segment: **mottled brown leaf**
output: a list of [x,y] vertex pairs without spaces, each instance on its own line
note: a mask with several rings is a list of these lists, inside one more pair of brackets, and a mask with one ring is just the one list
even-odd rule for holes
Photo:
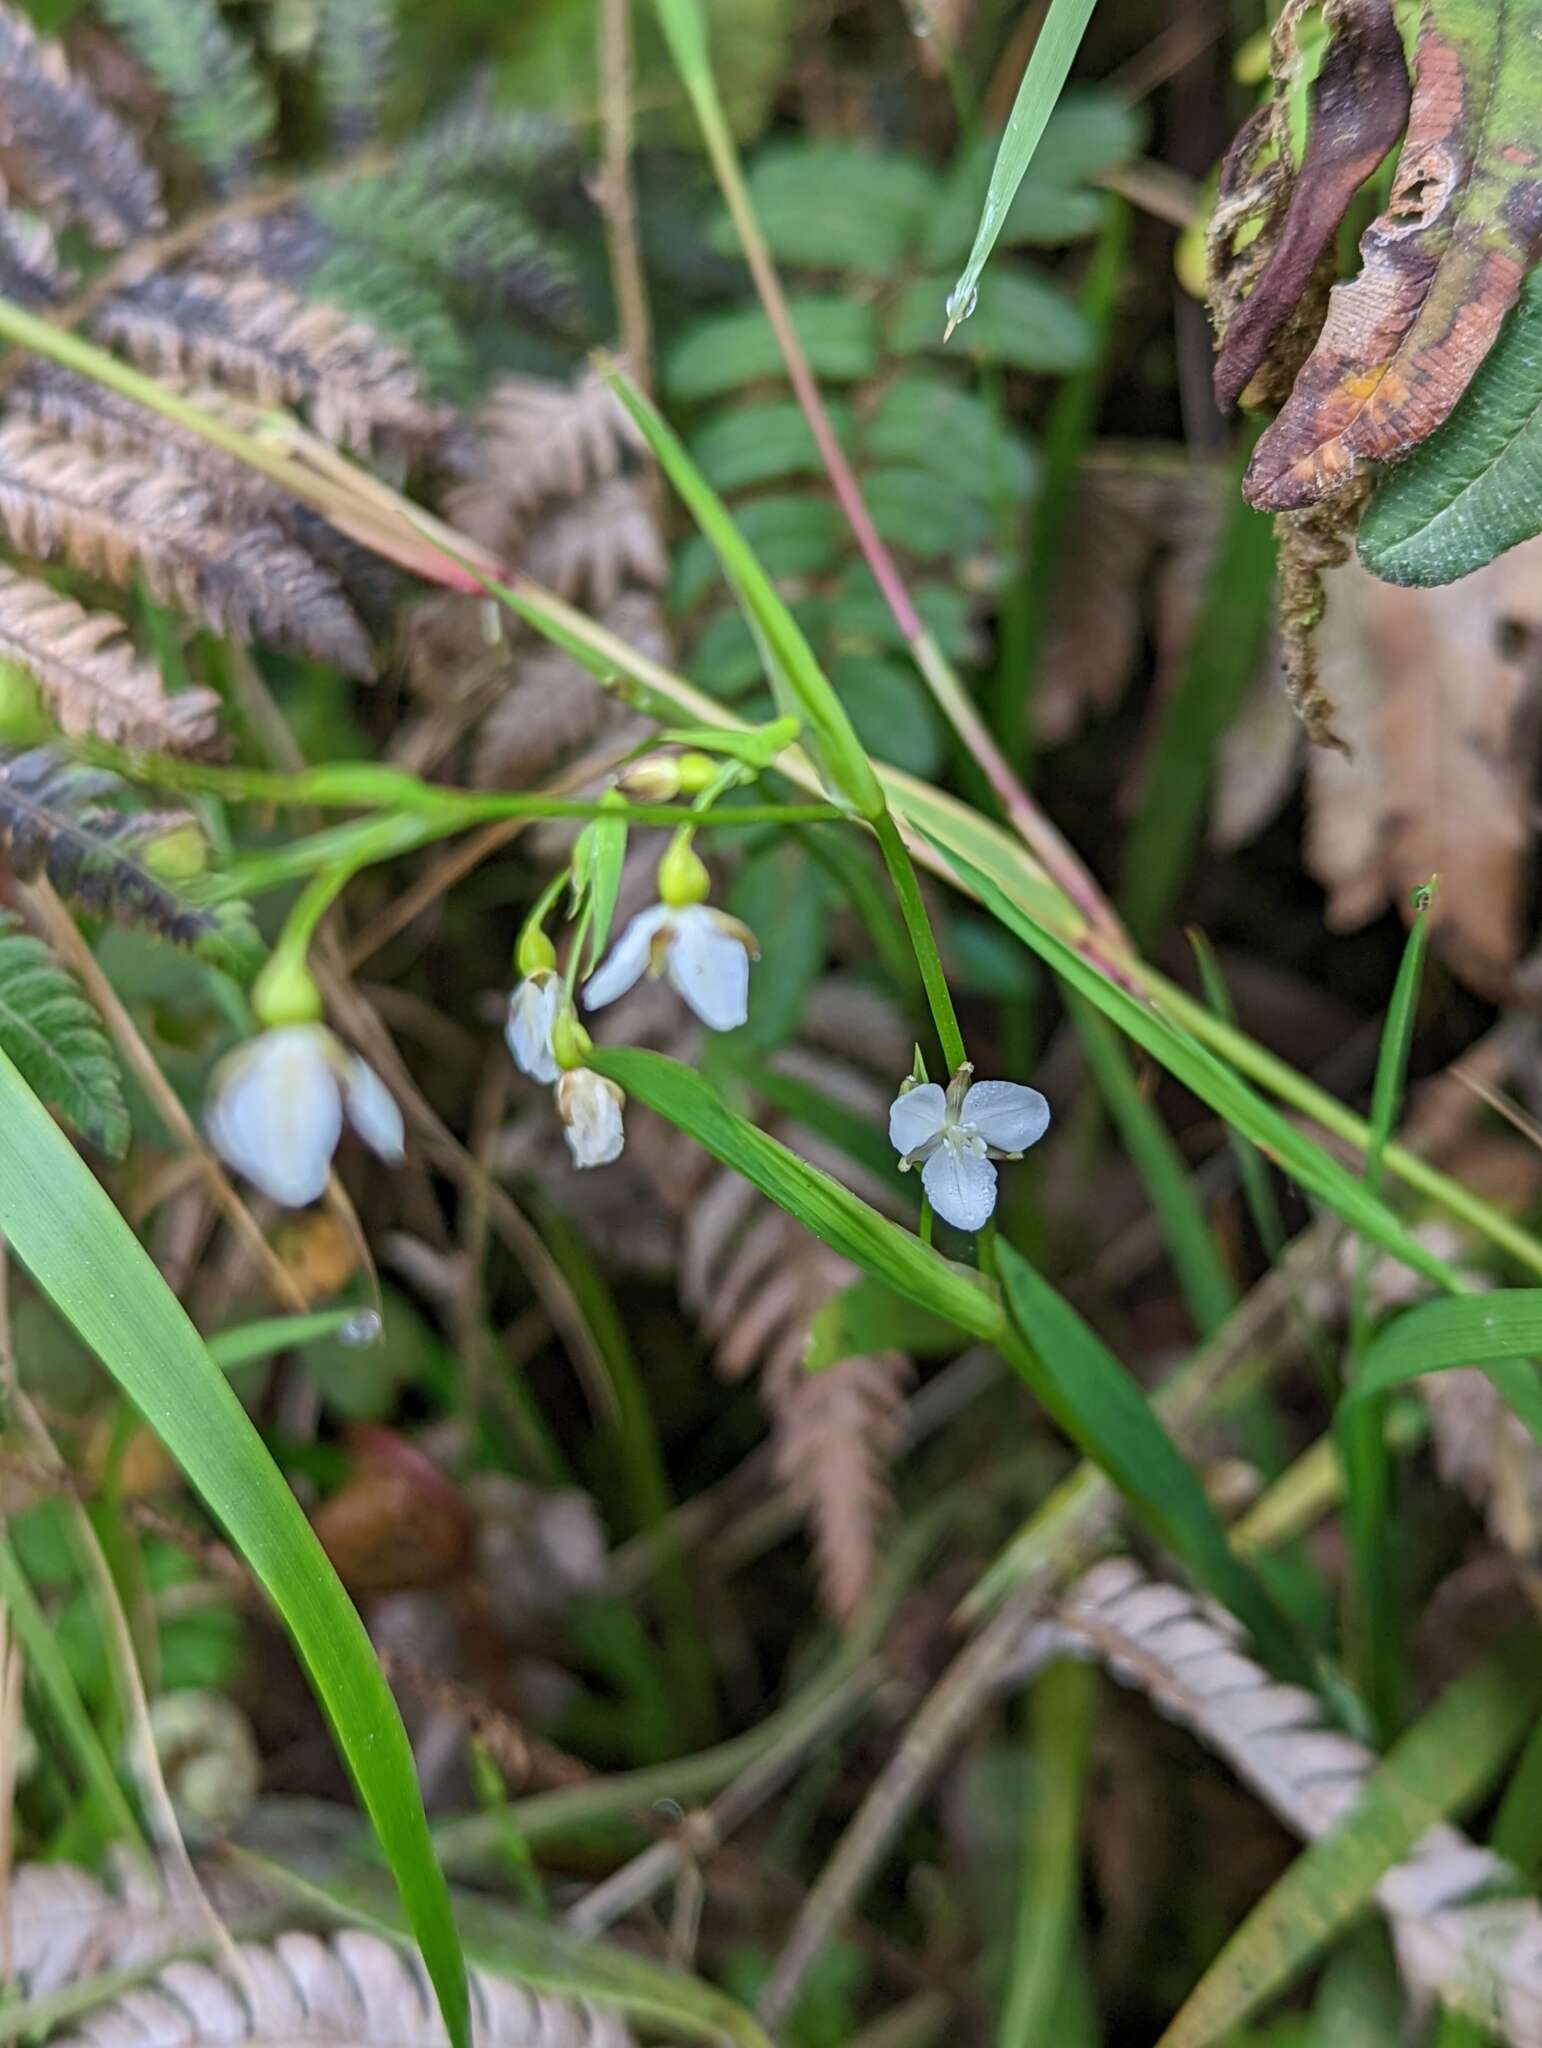
[[1537,745],[1536,691],[1542,676],[1542,542],[1531,542],[1456,585],[1421,591],[1385,586],[1352,563],[1330,573],[1320,646],[1323,681],[1335,698],[1349,756],[1314,751],[1311,760],[1307,865],[1328,890],[1328,921],[1340,930],[1362,924],[1392,902],[1406,913],[1411,891],[1438,873],[1440,882],[1432,913],[1434,938],[1454,967],[1481,990],[1503,994],[1520,951]]
[[1281,412],[1258,446],[1244,487],[1249,501],[1263,510],[1304,508],[1345,488],[1367,461],[1389,462],[1418,445],[1448,417],[1497,336],[1542,238],[1542,157],[1534,143],[1537,104],[1542,103],[1542,45],[1531,0],[1425,0],[1410,120],[1388,207],[1363,235],[1359,276],[1334,290],[1323,331]]
[[[1387,0],[1330,0],[1323,14],[1334,35],[1313,87],[1307,147],[1283,219],[1253,286],[1228,323],[1214,373],[1217,402],[1229,410],[1266,360],[1278,335],[1291,317],[1333,241],[1353,195],[1401,135],[1408,119],[1410,94],[1401,41]],[[1276,47],[1295,34],[1303,4],[1285,8],[1275,32]],[[1251,150],[1253,137],[1246,133],[1237,146],[1244,160]],[[1235,167],[1227,183],[1237,183]]]

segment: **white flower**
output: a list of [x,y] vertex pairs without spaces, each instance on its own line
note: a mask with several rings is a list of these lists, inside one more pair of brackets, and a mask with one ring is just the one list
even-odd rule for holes
[[902,1171],[921,1163],[923,1187],[937,1215],[960,1230],[973,1232],[983,1228],[995,1208],[997,1175],[992,1159],[1017,1158],[1043,1135],[1050,1121],[1049,1104],[1037,1090],[1011,1082],[989,1081],[970,1084],[972,1066],[964,1064],[945,1090],[936,1083],[906,1084],[890,1108],[889,1139],[900,1154]]
[[518,984],[510,998],[505,1035],[509,1051],[518,1069],[534,1080],[545,1084],[557,1081],[560,1071],[552,1046],[552,1032],[566,1000],[562,978],[553,970],[542,968],[531,973]]
[[210,1140],[225,1161],[277,1203],[300,1208],[320,1197],[326,1186],[331,1159],[341,1138],[344,1113],[362,1139],[388,1164],[400,1164],[405,1152],[402,1115],[380,1078],[361,1058],[348,1052],[325,1025],[307,1021],[270,1028],[226,1058],[215,1071],[205,1123]]
[[623,1107],[625,1098],[621,1088],[586,1067],[563,1072],[556,1086],[556,1104],[574,1162],[581,1169],[612,1163],[620,1157],[624,1146]]
[[584,1006],[592,1011],[613,1002],[633,986],[645,971],[656,977],[662,973],[700,1019],[712,1029],[725,1032],[746,1023],[750,959],[757,955],[752,934],[738,921],[700,902],[680,905],[658,903],[633,918],[606,961],[584,986]]

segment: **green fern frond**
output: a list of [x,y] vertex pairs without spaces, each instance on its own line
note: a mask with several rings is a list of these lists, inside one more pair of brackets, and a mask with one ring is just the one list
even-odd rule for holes
[[[749,172],[750,199],[773,254],[784,263],[878,279],[890,278],[903,264],[935,193],[935,174],[921,161],[848,142],[803,142],[776,147],[763,153]],[[737,242],[725,219],[712,229],[710,240],[725,253],[737,253]]]
[[276,103],[249,49],[230,32],[214,0],[102,0],[103,12],[171,101],[173,132],[177,140],[207,167],[221,186],[230,187],[246,176],[275,125]]
[[331,306],[372,328],[408,356],[434,399],[464,402],[474,382],[471,352],[436,285],[412,267],[357,248],[339,246],[323,259],[303,282],[305,297],[316,304]]
[[317,32],[316,61],[324,112],[332,139],[341,150],[357,149],[378,132],[389,87],[395,46],[394,0],[322,0]]
[[494,182],[527,183],[568,164],[575,154],[573,132],[558,120],[528,108],[496,108],[482,92],[476,92],[453,106],[404,149],[399,160],[403,170],[430,186],[442,189],[472,181],[484,188]]
[[[663,373],[666,391],[679,404],[697,404],[771,377],[781,381],[785,375],[779,344],[767,318],[758,308],[743,308],[704,319],[691,327],[669,353]],[[871,379],[877,368],[877,321],[873,306],[845,294],[796,294],[789,297],[788,310],[814,375],[822,382],[844,384]]]
[[127,1151],[131,1127],[119,1066],[100,1019],[74,979],[42,941],[24,930],[13,913],[0,912],[0,1046],[35,1092],[73,1128],[115,1160]]
[[566,260],[547,245],[533,223],[514,202],[437,185],[424,178],[400,171],[316,185],[307,196],[307,208],[341,247],[350,247],[437,281],[444,290],[490,303],[514,302],[555,319],[572,312],[573,272]]

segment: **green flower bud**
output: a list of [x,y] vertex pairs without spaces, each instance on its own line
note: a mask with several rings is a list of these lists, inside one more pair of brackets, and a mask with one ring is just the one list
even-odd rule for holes
[[593,1040],[569,1007],[565,1008],[558,1016],[553,1026],[551,1037],[552,1052],[559,1066],[566,1070],[582,1067],[586,1064],[593,1050]]
[[252,1008],[258,1023],[265,1028],[319,1021],[323,1011],[321,994],[305,963],[276,952],[258,977],[252,991]]
[[677,836],[659,863],[657,878],[660,900],[671,908],[676,909],[703,902],[710,894],[710,877],[706,867],[685,836]]
[[527,977],[539,971],[553,969],[556,964],[556,953],[552,942],[539,922],[530,922],[520,932],[515,951],[515,968],[520,977]]

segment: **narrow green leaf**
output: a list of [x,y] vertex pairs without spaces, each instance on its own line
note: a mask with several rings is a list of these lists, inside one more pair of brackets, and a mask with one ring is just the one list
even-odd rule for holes
[[1005,1354],[1064,1432],[1111,1478],[1133,1512],[1248,1629],[1264,1658],[1281,1674],[1303,1679],[1309,1675],[1289,1624],[1261,1580],[1236,1554],[1198,1476],[1187,1463],[1137,1384],[1073,1308],[1010,1245],[999,1246],[1000,1270],[1007,1307],[1026,1344],[1007,1344]]
[[1459,1366],[1475,1366],[1484,1369],[1508,1404],[1542,1443],[1542,1377],[1530,1361],[1542,1355],[1542,1289],[1514,1289],[1433,1301],[1411,1308],[1387,1326],[1367,1350],[1340,1406],[1340,1414],[1427,1373]]
[[945,307],[950,329],[974,310],[980,278],[987,260],[1009,216],[1012,202],[1024,177],[1065,82],[1093,10],[1094,0],[1052,0],[1014,103],[991,176],[975,239],[962,273]]
[[433,1856],[410,1750],[396,1707],[361,1622],[292,1493],[186,1314],[144,1248],[9,1060],[0,1053],[0,1234],[155,1430],[276,1603],[330,1718],[395,1877],[456,2048],[470,2042],[465,1970],[443,1880]]
[[1251,1089],[1239,1074],[1170,1020],[1159,1006],[1141,999],[1097,969],[1010,898],[997,880],[922,827],[923,832],[974,896],[1060,975],[1244,1136],[1252,1140],[1349,1225],[1449,1293],[1461,1293],[1463,1284],[1445,1263],[1432,1255],[1393,1213],[1321,1147],[1301,1133]]
[[712,1156],[739,1173],[835,1251],[906,1298],[976,1336],[997,1338],[1006,1326],[1002,1309],[989,1287],[967,1269],[950,1262],[731,1109],[712,1085],[691,1069],[651,1050],[596,1048],[587,1058],[590,1066],[695,1139]]
[[1065,1658],[1049,1665],[1036,1679],[1030,1699],[1031,1773],[1027,1789],[1021,1891],[1010,1973],[1001,2020],[998,2048],[1033,2048],[1058,2038],[1056,2024],[1080,1914],[1080,1862],[1082,1801],[1096,1702],[1096,1673],[1091,1665]]
[[[1393,1533],[1392,1466],[1385,1440],[1386,1400],[1380,1397],[1336,1418],[1335,1437],[1344,1475],[1345,1518],[1350,1558],[1349,1582],[1351,1671],[1370,1707],[1374,1725],[1385,1742],[1401,1723],[1409,1681],[1403,1649],[1405,1615]],[[1400,1113],[1428,934],[1428,892],[1409,934],[1383,1028],[1374,1085],[1363,1178],[1370,1191],[1380,1194],[1384,1159]],[[1359,1247],[1351,1313],[1352,1351],[1357,1359],[1365,1350],[1370,1320],[1367,1302],[1371,1247]]]
[[42,941],[22,929],[16,917],[0,912],[0,1045],[36,1093],[77,1131],[115,1159],[123,1157],[130,1138],[130,1124],[118,1062],[100,1019],[72,976]]
[[1447,1689],[1372,1775],[1346,1817],[1303,1852],[1226,1943],[1162,2038],[1157,2048],[1212,2048],[1268,2000],[1284,1990],[1325,1946],[1363,1911],[1378,1883],[1433,1824],[1472,1805],[1492,1784],[1542,1705],[1542,1656],[1534,1633],[1511,1641]]
[[[1287,1242],[1282,1218],[1265,1163],[1257,1147],[1228,1126],[1228,1139],[1237,1163],[1249,1212],[1271,1262],[1278,1262]],[[1206,1001],[1216,1016],[1235,1028],[1236,1018],[1230,995],[1207,937],[1194,928],[1188,934],[1199,970]]]
[[885,813],[884,793],[846,712],[822,672],[807,639],[687,451],[646,397],[620,371],[610,370],[607,379],[640,430],[658,462],[718,554],[724,572],[772,662],[772,681],[782,685],[785,710],[798,714],[806,726],[809,745],[832,784],[861,816],[872,820]]
[[1184,1160],[1158,1112],[1139,1085],[1115,1029],[1092,1004],[1074,993],[1068,1003],[1094,1080],[1111,1113],[1150,1198],[1188,1310],[1201,1337],[1213,1334],[1236,1304],[1237,1291],[1221,1257]]
[[82,1700],[53,1629],[42,1610],[11,1543],[0,1528],[0,1607],[6,1611],[27,1656],[29,1675],[43,1699],[73,1757],[86,1788],[97,1804],[99,1819],[112,1828],[122,1841],[144,1848],[138,1822]]
[[227,1328],[207,1340],[208,1354],[222,1371],[229,1372],[292,1348],[337,1335],[360,1319],[361,1311],[356,1307],[344,1307],[285,1316],[257,1319]]
[[1209,574],[1178,684],[1163,716],[1136,818],[1123,848],[1119,903],[1134,938],[1144,948],[1156,942],[1187,872],[1200,831],[1217,748],[1247,688],[1257,674],[1273,607],[1275,544],[1272,520],[1252,510],[1237,491],[1232,494],[1226,524]]

